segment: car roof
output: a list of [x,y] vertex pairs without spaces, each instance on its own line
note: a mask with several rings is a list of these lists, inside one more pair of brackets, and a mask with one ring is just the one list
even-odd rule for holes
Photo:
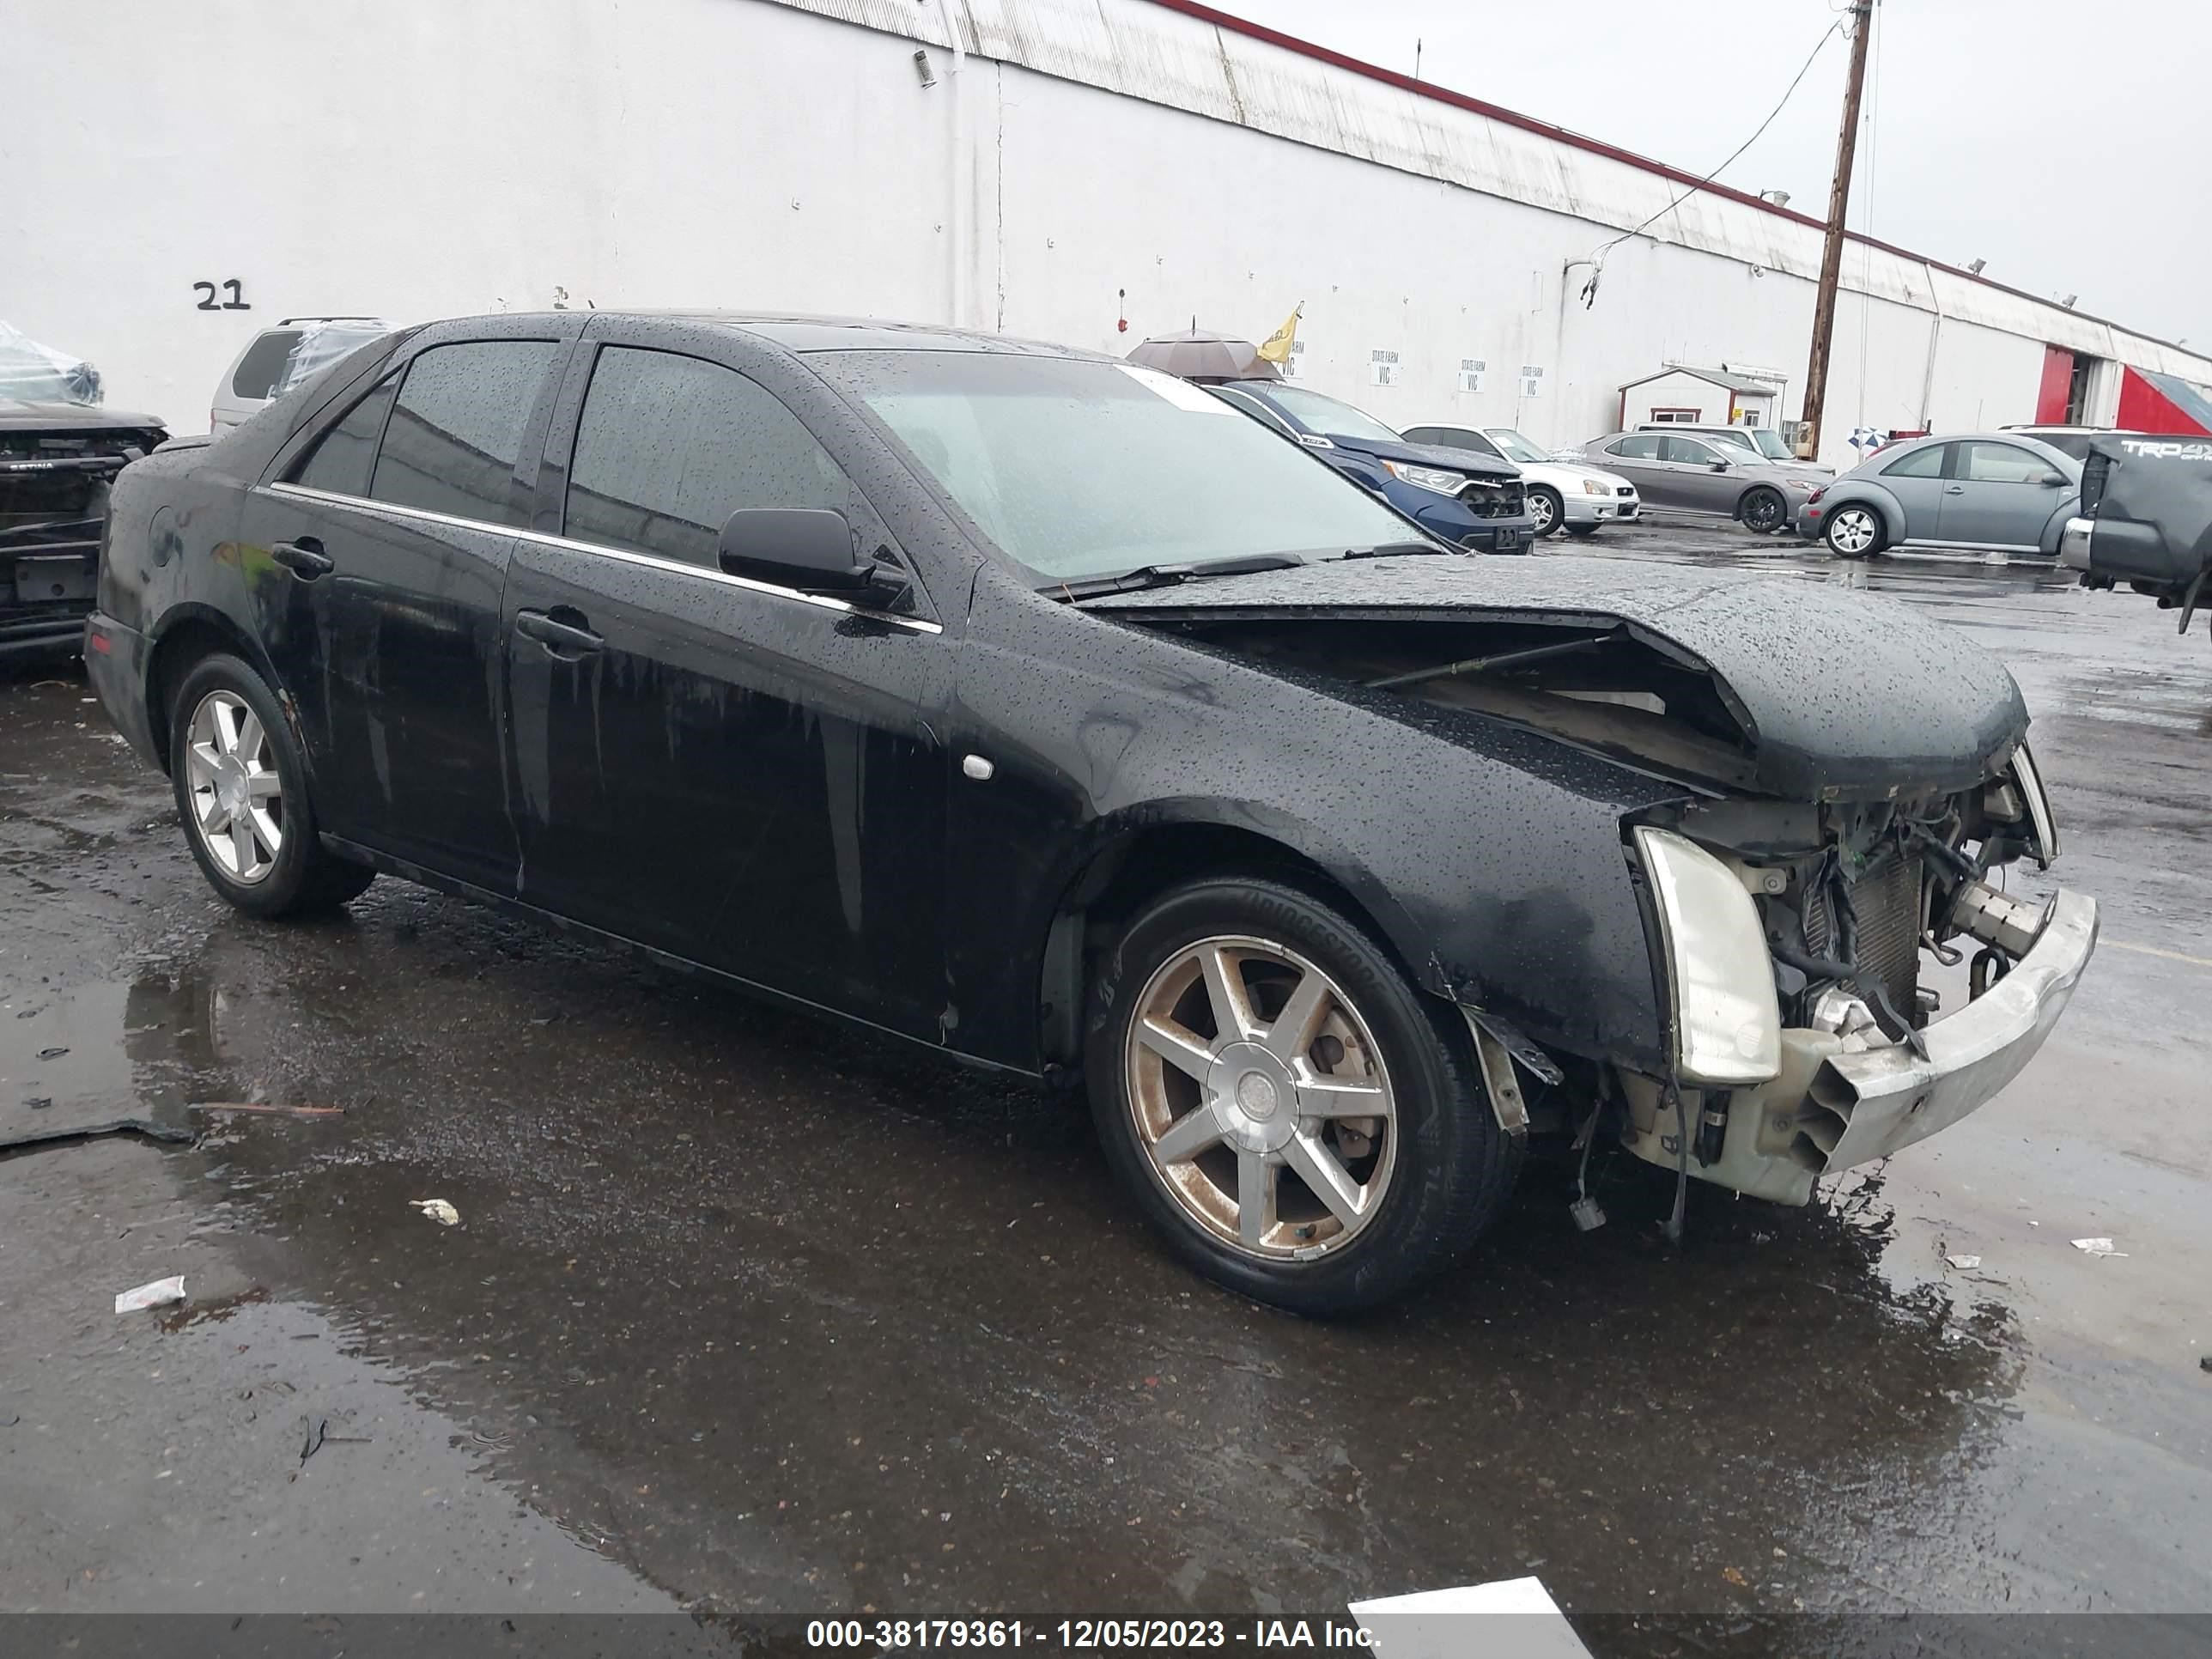
[[[664,310],[595,311],[592,315],[695,324],[748,334],[795,353],[840,350],[955,351],[1072,358],[1111,362],[1121,361],[1105,354],[1062,345],[931,323],[793,312],[675,308]],[[574,312],[545,314],[573,319]]]

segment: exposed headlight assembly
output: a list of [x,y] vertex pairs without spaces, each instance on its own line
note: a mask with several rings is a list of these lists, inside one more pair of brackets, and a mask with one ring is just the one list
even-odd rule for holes
[[1772,964],[1754,902],[1741,878],[1728,865],[1684,837],[1654,827],[1637,827],[1633,839],[1653,890],[1667,962],[1679,1077],[1685,1082],[1723,1088],[1754,1085],[1776,1077],[1780,1066],[1780,1018]]
[[1415,486],[1448,495],[1456,495],[1468,480],[1466,475],[1447,470],[1412,465],[1385,459],[1382,464],[1394,477]]
[[1581,480],[1581,489],[1583,495],[1596,496],[1610,496],[1613,492],[1613,486],[1594,478],[1585,477]]
[[2025,802],[2036,837],[2038,862],[2045,866],[2058,855],[2059,848],[2053,816],[2037,769],[2027,744],[2023,743],[2014,754],[2011,768]]

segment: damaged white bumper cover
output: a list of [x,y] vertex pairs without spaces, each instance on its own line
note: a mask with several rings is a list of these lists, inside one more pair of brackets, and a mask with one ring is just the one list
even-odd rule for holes
[[2098,905],[2087,896],[2060,891],[2034,944],[2008,975],[1959,1012],[1929,1024],[1920,1034],[1924,1057],[1902,1042],[1826,1057],[1811,1084],[1810,1104],[1842,1121],[1841,1133],[1826,1150],[1826,1172],[1846,1169],[1886,1157],[1960,1120],[1991,1098],[2015,1077],[2039,1050],[2066,1006],[2096,944]]

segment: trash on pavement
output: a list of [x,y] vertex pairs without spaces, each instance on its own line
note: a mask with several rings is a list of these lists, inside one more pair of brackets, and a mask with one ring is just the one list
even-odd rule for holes
[[1948,1255],[1945,1259],[1949,1267],[1960,1271],[1969,1271],[1980,1267],[1983,1258],[1978,1255],[1961,1254]]
[[459,1224],[460,1217],[454,1206],[441,1197],[412,1201],[410,1206],[442,1225],[450,1227]]
[[2071,1240],[2074,1247],[2087,1255],[2094,1256],[2117,1256],[2124,1258],[2128,1253],[2115,1250],[2112,1239],[2109,1237],[2086,1237]]
[[185,1298],[183,1276],[177,1275],[146,1284],[116,1296],[114,1310],[118,1315],[183,1302]]

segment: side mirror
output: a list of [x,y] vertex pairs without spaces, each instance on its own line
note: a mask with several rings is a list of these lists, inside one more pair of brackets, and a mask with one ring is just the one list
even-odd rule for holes
[[878,566],[858,555],[852,532],[842,514],[825,508],[755,507],[734,511],[720,531],[718,562],[725,574],[802,591],[854,596],[866,593],[878,584]]
[[1733,464],[1726,459],[1717,459],[1711,464],[1710,470],[1717,473],[1723,473],[1732,470]]
[[2069,482],[2063,475],[2054,473],[2045,475],[2039,481],[2046,487],[2065,487]]

